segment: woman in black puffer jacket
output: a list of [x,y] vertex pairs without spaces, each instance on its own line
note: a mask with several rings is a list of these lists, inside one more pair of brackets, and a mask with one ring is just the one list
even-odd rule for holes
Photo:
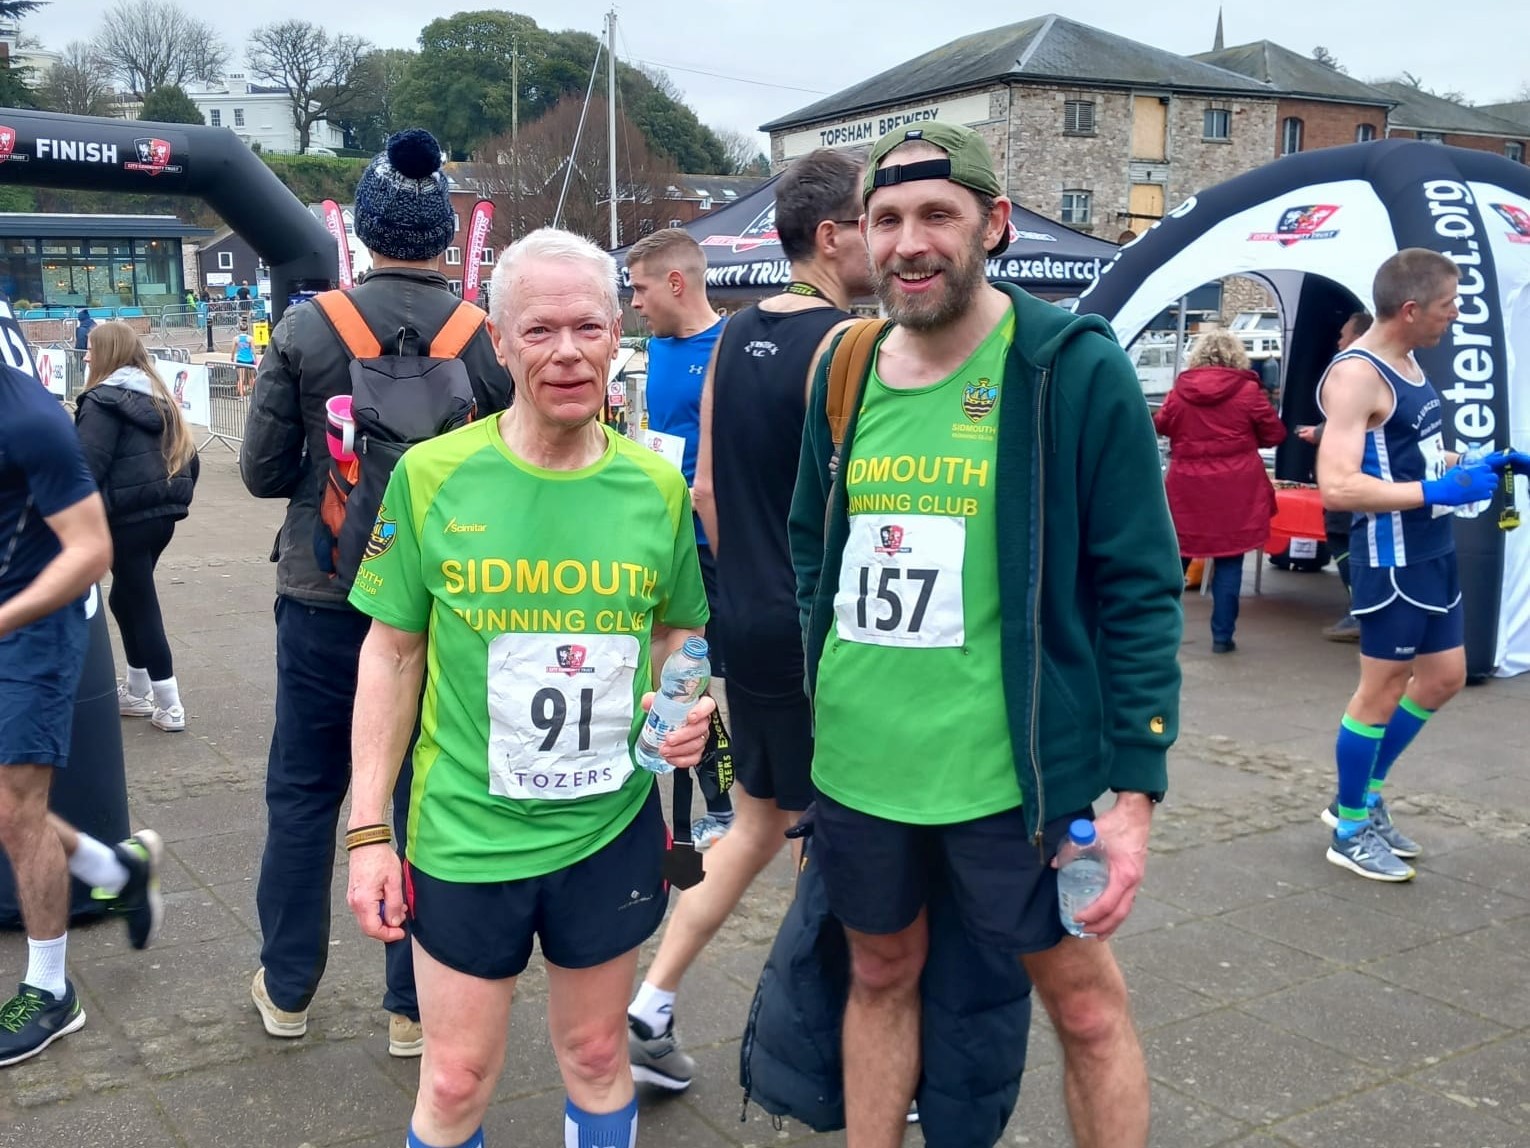
[[155,566],[172,537],[175,523],[187,515],[199,469],[195,446],[178,403],[156,370],[137,334],[124,321],[98,323],[89,334],[87,385],[78,402],[76,421],[84,453],[105,501],[114,548],[109,604],[122,636],[128,679],[119,685],[119,710],[125,716],[149,716],[154,727],[171,732],[185,730],[185,721],[154,581]]

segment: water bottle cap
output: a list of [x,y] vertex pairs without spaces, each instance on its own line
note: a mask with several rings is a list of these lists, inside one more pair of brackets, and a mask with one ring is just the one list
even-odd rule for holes
[[1096,839],[1096,831],[1092,821],[1085,819],[1075,819],[1069,826],[1069,836],[1075,845],[1086,847],[1095,843]]
[[709,649],[708,644],[704,638],[696,637],[690,637],[685,640],[682,647],[683,652],[690,657],[698,660],[708,656]]

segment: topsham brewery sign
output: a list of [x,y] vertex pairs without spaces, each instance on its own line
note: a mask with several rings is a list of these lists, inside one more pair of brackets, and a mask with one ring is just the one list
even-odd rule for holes
[[784,158],[791,159],[819,148],[868,147],[887,132],[904,125],[933,120],[971,125],[991,119],[988,94],[977,94],[949,100],[926,103],[883,112],[790,133],[783,137]]

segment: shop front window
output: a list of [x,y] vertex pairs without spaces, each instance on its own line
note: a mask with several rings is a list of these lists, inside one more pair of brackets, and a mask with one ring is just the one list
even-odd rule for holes
[[13,304],[28,303],[41,306],[44,298],[41,268],[36,240],[9,238],[0,242],[0,289]]
[[133,257],[136,265],[137,303],[142,306],[159,306],[180,302],[184,293],[180,239],[140,240],[133,241]]

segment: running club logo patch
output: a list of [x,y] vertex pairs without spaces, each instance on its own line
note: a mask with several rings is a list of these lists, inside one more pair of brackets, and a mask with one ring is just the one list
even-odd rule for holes
[[904,529],[901,525],[882,525],[879,530],[879,538],[880,544],[873,548],[876,553],[886,555],[910,553],[911,547],[903,545],[904,535]]
[[380,505],[378,514],[361,558],[363,562],[377,558],[386,553],[394,543],[397,529],[395,522],[386,517],[386,507]]
[[1514,230],[1506,236],[1513,242],[1524,244],[1530,243],[1530,211],[1513,204],[1493,203],[1492,207]]
[[593,667],[584,665],[589,652],[584,645],[566,644],[555,647],[556,666],[548,666],[548,673],[562,673],[572,677],[579,674],[594,673]]
[[988,378],[980,378],[977,382],[967,384],[964,390],[962,400],[962,408],[968,419],[975,423],[981,422],[994,409],[998,396],[998,387],[992,384]]
[[1283,212],[1274,232],[1255,232],[1248,237],[1250,242],[1277,242],[1283,247],[1289,247],[1301,241],[1332,239],[1339,233],[1337,229],[1323,229],[1323,225],[1340,210],[1339,205],[1328,205],[1319,204],[1290,207]]
[[7,125],[0,125],[0,164],[12,159],[23,162],[30,158],[24,154],[15,154],[16,136],[15,129]]
[[152,176],[167,173],[176,174],[182,171],[181,165],[171,165],[172,147],[169,141],[155,137],[142,137],[134,141],[136,162],[129,162],[123,165],[128,170],[145,172]]

